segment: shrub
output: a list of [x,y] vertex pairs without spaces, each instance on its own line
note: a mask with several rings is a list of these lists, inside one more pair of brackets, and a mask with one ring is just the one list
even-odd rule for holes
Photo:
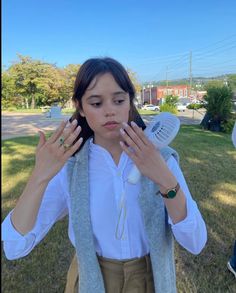
[[176,106],[167,104],[166,103],[160,106],[160,112],[169,112],[174,114],[178,114],[176,113],[178,112]]
[[165,99],[165,104],[171,105],[174,106],[177,104],[178,100],[178,96],[170,95],[166,95],[164,101]]
[[195,110],[206,107],[203,105],[205,104],[190,104],[186,107],[189,109],[193,109]]
[[226,133],[230,133],[228,134],[232,133],[235,121],[234,119],[230,119],[226,121],[222,121],[221,124],[222,131]]
[[231,89],[230,88],[226,86],[221,86],[223,87],[211,87],[207,89],[207,94],[205,98],[205,99],[207,103],[206,107],[207,111],[213,118],[213,119],[226,120],[231,117],[232,105],[232,98],[233,94]]
[[204,128],[213,131],[223,131],[223,127],[227,128],[225,124],[226,123],[227,125],[228,121],[232,118],[232,98],[233,94],[231,88],[227,86],[212,85],[207,87],[207,95],[205,96],[205,100],[207,103],[205,107],[207,111],[205,116],[201,124]]

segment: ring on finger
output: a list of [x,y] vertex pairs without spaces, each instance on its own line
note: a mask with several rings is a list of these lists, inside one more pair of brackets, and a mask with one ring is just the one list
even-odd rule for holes
[[63,143],[63,146],[65,150],[67,150],[72,146],[69,144]]
[[62,136],[59,138],[59,143],[60,147],[62,145],[64,145],[65,138]]

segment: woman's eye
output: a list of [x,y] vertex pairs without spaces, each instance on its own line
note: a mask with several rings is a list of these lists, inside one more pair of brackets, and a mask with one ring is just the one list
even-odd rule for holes
[[102,104],[99,102],[95,103],[90,104],[95,107],[98,107]]
[[124,102],[124,99],[119,99],[121,100],[116,100],[115,102],[116,104],[120,104]]

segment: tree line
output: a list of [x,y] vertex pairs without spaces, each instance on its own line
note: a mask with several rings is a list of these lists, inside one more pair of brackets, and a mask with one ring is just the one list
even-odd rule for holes
[[[72,97],[74,84],[77,73],[80,67],[80,64],[69,64],[62,69],[54,64],[47,63],[40,60],[35,60],[28,56],[18,55],[18,61],[14,63],[6,70],[2,72],[2,108],[6,109],[10,107],[23,108],[38,108],[44,106],[49,106],[56,103],[63,107],[68,100]],[[141,86],[138,82],[135,74],[132,70],[128,69],[127,70],[137,92],[141,90]]]

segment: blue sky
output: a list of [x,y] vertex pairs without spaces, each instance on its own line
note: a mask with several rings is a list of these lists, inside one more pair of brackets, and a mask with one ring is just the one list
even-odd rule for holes
[[[139,82],[189,77],[190,59],[192,60],[192,77],[203,76],[215,76],[221,74],[236,73],[236,0],[168,0],[101,0],[97,1],[81,0],[2,0],[2,63],[7,69],[17,58],[17,53],[30,56],[34,59],[38,59],[51,63],[56,63],[59,68],[71,63],[80,64],[89,58],[100,56],[109,56],[118,60],[126,67],[136,72]],[[192,51],[192,58],[189,57]]]

